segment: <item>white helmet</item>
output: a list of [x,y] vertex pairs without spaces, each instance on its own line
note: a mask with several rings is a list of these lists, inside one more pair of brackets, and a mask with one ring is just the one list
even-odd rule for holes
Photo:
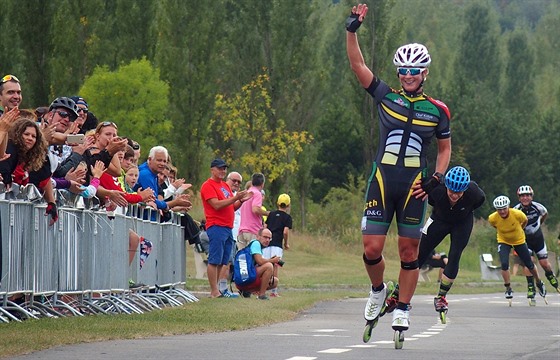
[[431,58],[426,47],[424,45],[416,43],[404,45],[398,48],[394,56],[393,62],[395,66],[400,67],[416,67],[427,68],[431,62]]
[[518,188],[517,193],[518,196],[524,194],[528,194],[532,196],[533,194],[533,189],[528,185],[523,185]]
[[493,202],[493,207],[494,205],[495,209],[501,209],[508,208],[510,204],[510,200],[507,196],[501,195],[497,197],[496,197]]

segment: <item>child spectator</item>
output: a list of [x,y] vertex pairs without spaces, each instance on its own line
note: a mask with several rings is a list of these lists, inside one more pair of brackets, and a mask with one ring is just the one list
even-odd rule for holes
[[[288,241],[289,235],[289,231],[292,227],[292,220],[291,216],[288,212],[291,200],[289,194],[281,194],[278,198],[277,203],[278,209],[269,213],[266,222],[266,226],[272,233],[272,239],[270,242],[269,246],[263,249],[263,257],[266,259],[270,259],[274,257],[283,258],[283,249],[289,250],[290,246]],[[273,276],[278,278],[278,271],[281,263],[276,263],[274,266]],[[270,297],[278,297],[278,288],[276,287],[271,290]]]

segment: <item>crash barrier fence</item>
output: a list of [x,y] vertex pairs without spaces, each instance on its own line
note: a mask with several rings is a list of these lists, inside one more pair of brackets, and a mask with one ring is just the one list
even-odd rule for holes
[[[54,225],[49,225],[50,216],[45,216],[46,204],[34,191],[27,190],[16,195],[4,194],[4,200],[0,200],[1,249],[0,258],[0,322],[19,321],[30,318],[73,316],[82,316],[88,314],[137,314],[170,306],[178,306],[199,300],[184,289],[186,277],[186,248],[179,214],[173,214],[169,221],[160,223],[157,211],[132,204],[126,210],[126,214],[108,214],[95,199],[82,199],[59,192],[57,198],[59,219]],[[152,242],[151,252],[140,269],[140,249],[136,249],[134,257],[129,267],[129,229]]]

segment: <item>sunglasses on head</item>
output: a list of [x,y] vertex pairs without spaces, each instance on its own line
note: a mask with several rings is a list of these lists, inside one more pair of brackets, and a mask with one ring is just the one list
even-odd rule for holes
[[58,110],[56,112],[60,117],[65,118],[70,118],[68,119],[72,122],[76,120],[76,117],[74,116],[72,116],[72,114],[66,111]]
[[9,81],[14,81],[18,83],[20,82],[18,78],[13,75],[6,75],[1,79],[0,84],[3,84]]
[[404,76],[408,74],[415,76],[420,74],[426,69],[422,68],[414,68],[398,67],[397,70],[398,74]]
[[101,127],[112,126],[116,128],[114,129],[118,129],[117,125],[113,122],[109,121],[106,121],[102,122],[102,123]]

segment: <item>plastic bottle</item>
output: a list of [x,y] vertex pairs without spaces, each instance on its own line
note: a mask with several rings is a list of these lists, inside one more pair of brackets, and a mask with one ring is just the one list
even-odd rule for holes
[[110,220],[112,220],[116,217],[115,216],[114,210],[116,209],[116,205],[108,198],[110,197],[106,197],[105,200],[105,207],[107,215]]

